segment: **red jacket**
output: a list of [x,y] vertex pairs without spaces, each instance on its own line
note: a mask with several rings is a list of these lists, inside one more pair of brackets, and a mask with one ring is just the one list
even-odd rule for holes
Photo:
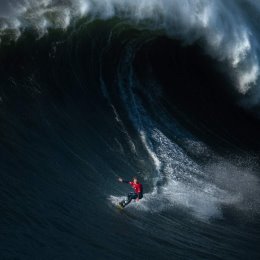
[[142,193],[143,189],[142,184],[138,182],[138,183],[135,184],[134,182],[129,182],[129,183],[137,194]]
[[136,185],[134,182],[128,181],[124,181],[123,179],[123,182],[128,183],[131,185],[134,190],[134,191],[138,196],[138,197],[140,200],[143,196],[143,187],[141,183],[137,182]]

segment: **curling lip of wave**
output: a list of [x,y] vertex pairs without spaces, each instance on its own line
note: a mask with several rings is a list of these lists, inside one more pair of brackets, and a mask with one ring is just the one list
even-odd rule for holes
[[[0,39],[11,31],[14,38],[18,38],[23,30],[28,27],[36,29],[40,35],[47,33],[49,28],[55,28],[66,29],[75,18],[86,16],[93,19],[96,18],[107,19],[118,16],[136,24],[140,23],[148,29],[157,30],[164,30],[168,36],[183,40],[186,44],[191,44],[197,40],[202,40],[206,50],[212,57],[225,63],[230,68],[228,72],[235,81],[236,91],[242,95],[248,93],[251,89],[253,94],[250,99],[247,105],[253,105],[258,104],[260,97],[260,91],[258,85],[259,70],[258,53],[258,43],[255,36],[257,32],[254,31],[255,26],[251,25],[243,8],[241,1],[234,1],[176,0],[131,0],[127,1],[115,0],[100,1],[86,0],[77,0],[55,1],[49,0],[31,1],[25,0],[19,3],[12,1],[7,3],[3,2],[0,7],[7,15],[0,12]],[[253,1],[248,1],[247,4],[256,6],[255,11],[259,10],[260,6]]]

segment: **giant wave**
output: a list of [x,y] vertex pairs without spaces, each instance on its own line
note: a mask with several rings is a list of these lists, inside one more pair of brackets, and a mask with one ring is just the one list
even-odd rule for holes
[[[38,258],[77,259],[94,258],[139,259],[168,258],[191,259],[241,259],[258,257],[260,197],[259,190],[259,123],[258,114],[260,93],[259,82],[259,35],[258,17],[260,6],[257,1],[237,1],[117,0],[95,1],[88,0],[38,1],[30,0],[16,1],[1,1],[0,8],[0,117],[1,121],[0,144],[2,179],[0,193],[3,209],[2,258]],[[146,190],[141,203],[133,203],[122,212],[117,212],[113,206],[127,191],[127,187],[120,187],[115,180],[120,176],[126,179],[138,174]]]

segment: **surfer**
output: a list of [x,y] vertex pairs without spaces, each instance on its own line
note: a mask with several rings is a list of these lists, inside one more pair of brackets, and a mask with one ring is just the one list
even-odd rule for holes
[[134,199],[137,201],[139,201],[139,199],[142,199],[143,195],[143,187],[141,183],[139,183],[137,177],[133,177],[133,181],[126,181],[121,178],[118,179],[119,182],[127,183],[131,185],[134,190],[135,191],[128,194],[126,199],[120,202],[119,205],[124,208],[127,205]]

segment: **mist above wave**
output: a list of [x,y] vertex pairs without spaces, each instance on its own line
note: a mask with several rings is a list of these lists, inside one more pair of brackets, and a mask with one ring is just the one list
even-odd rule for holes
[[198,0],[124,0],[108,0],[104,1],[84,0],[25,0],[19,1],[12,0],[10,1],[1,1],[0,6],[0,39],[7,35],[17,39],[26,28],[31,28],[36,30],[40,36],[46,34],[50,28],[65,29],[70,26],[72,22],[82,17],[87,17],[91,20],[96,18],[103,19],[109,19],[116,16],[126,20],[131,23],[137,26],[141,24],[142,28],[146,28],[152,30],[162,30],[170,37],[182,40],[186,44],[191,44],[197,41],[201,42],[206,52],[212,57],[222,62],[227,70],[229,75],[234,81],[235,89],[238,95],[244,97],[244,105],[249,106],[258,105],[260,100],[259,73],[259,69],[258,16],[260,8],[259,2],[251,0],[246,1]]

